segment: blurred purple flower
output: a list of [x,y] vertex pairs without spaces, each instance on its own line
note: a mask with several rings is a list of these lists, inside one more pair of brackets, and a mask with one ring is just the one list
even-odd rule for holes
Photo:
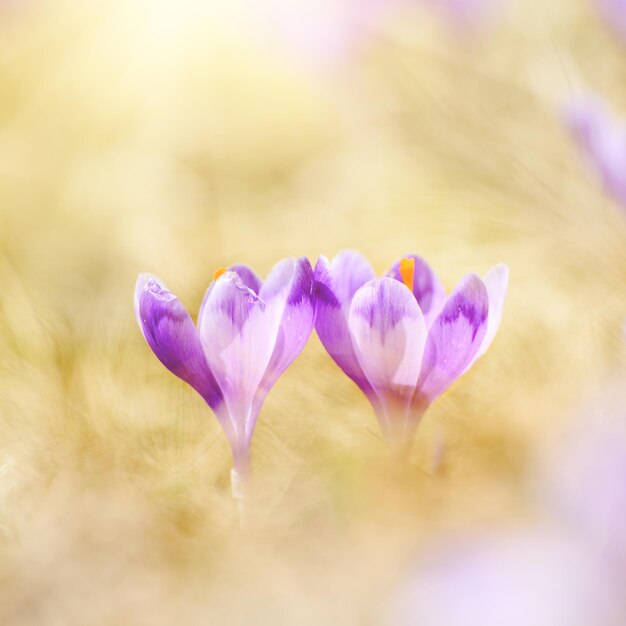
[[552,512],[562,523],[578,533],[579,538],[602,558],[607,568],[620,577],[622,581],[626,580],[626,415],[623,392],[618,392],[616,399],[608,392],[601,406],[596,405],[583,419],[575,422],[575,427],[563,440],[558,449],[551,449],[547,478],[540,485],[546,509]]
[[240,478],[245,479],[249,472],[251,438],[262,403],[272,386],[302,350],[312,331],[314,323],[313,274],[309,261],[304,258],[286,258],[277,264],[263,283],[249,267],[241,265],[218,271],[207,291],[199,311],[197,328],[189,314],[175,296],[154,276],[142,273],[138,278],[135,291],[135,311],[142,332],[151,349],[166,368],[193,387],[213,410],[227,437],[233,454],[234,466]]
[[367,41],[386,14],[403,0],[345,0],[341,2],[318,0],[313,2],[295,3],[291,0],[260,0],[256,5],[261,23],[265,23],[275,39],[289,49],[291,58],[297,59],[314,68],[330,69],[347,60]]
[[597,6],[608,27],[621,37],[626,41],[626,0],[595,0]]
[[626,124],[611,114],[604,103],[596,95],[590,95],[571,104],[566,111],[566,121],[574,137],[587,158],[598,173],[606,190],[616,199],[626,205]]
[[267,27],[273,39],[289,51],[289,58],[304,62],[309,67],[325,70],[333,70],[349,61],[364,48],[366,44],[384,30],[387,23],[393,23],[395,16],[410,15],[415,5],[424,5],[441,14],[446,24],[457,30],[471,31],[489,22],[509,0],[310,0],[306,2],[294,2],[290,0],[259,0],[253,4],[257,11],[259,22]]
[[374,408],[384,435],[393,445],[404,448],[409,444],[424,410],[482,355],[493,341],[501,320],[508,280],[508,271],[505,265],[494,266],[483,280],[473,274],[466,276],[448,298],[436,275],[423,259],[414,255],[404,257],[393,266],[385,277],[377,278],[369,262],[356,251],[343,251],[330,262],[321,256],[315,268],[315,278],[318,310],[316,330],[325,348],[343,371],[359,386]]
[[559,529],[537,527],[462,540],[446,540],[418,563],[392,599],[388,620],[390,626],[560,626],[618,626],[624,622],[618,619],[620,612],[614,600],[612,582],[595,557]]
[[443,12],[444,16],[449,23],[457,27],[473,29],[488,22],[504,5],[508,3],[508,0],[426,0],[432,7]]
[[626,603],[623,592],[626,575],[626,414],[621,384],[614,393],[610,388],[603,389],[603,397],[574,422],[574,428],[546,449],[547,463],[540,463],[534,474],[537,515],[513,529],[504,529],[468,538],[446,536],[417,561],[392,597],[388,624],[395,626],[527,626],[621,626],[626,623]]

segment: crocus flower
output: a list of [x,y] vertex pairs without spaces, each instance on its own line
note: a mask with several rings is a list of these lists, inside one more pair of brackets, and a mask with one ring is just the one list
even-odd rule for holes
[[142,273],[138,278],[135,291],[135,311],[142,332],[151,349],[166,368],[193,387],[214,412],[226,435],[233,455],[235,475],[243,482],[249,473],[251,439],[259,411],[267,394],[279,377],[302,350],[312,331],[314,323],[313,274],[309,261],[304,258],[286,258],[277,264],[263,283],[248,266],[238,265],[217,271],[200,307],[197,326],[179,300],[154,276]]
[[617,200],[626,205],[626,125],[615,117],[597,96],[589,96],[572,104],[566,111],[566,120],[574,137],[591,164],[598,173],[607,191]]
[[493,340],[500,323],[508,280],[508,270],[503,264],[492,268],[483,280],[473,274],[466,276],[449,297],[434,273],[422,258],[412,255],[400,259],[383,278],[377,278],[369,262],[356,251],[343,251],[330,262],[324,256],[319,259],[315,271],[317,306],[316,330],[324,346],[336,363],[361,389],[372,405],[387,439],[398,448],[406,448],[426,408],[485,352]]

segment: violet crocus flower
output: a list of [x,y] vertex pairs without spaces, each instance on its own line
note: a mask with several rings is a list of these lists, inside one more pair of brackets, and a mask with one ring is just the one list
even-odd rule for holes
[[423,259],[412,254],[399,260],[383,278],[377,278],[369,262],[356,251],[343,251],[330,262],[321,256],[315,268],[317,303],[316,330],[325,348],[337,364],[361,389],[373,406],[385,437],[397,448],[406,449],[425,410],[440,395],[485,352],[493,340],[500,323],[508,281],[508,269],[503,265],[492,267],[483,281],[473,273],[465,277],[449,297],[434,273]]
[[152,350],[164,366],[195,389],[214,412],[227,437],[234,460],[233,488],[236,481],[245,481],[249,473],[251,439],[259,411],[268,392],[280,376],[303,349],[313,329],[315,313],[313,294],[313,273],[309,261],[305,257],[285,259],[277,263],[264,282],[248,266],[238,265],[217,271],[200,307],[197,327],[179,300],[155,276],[139,274],[135,291],[135,312],[144,337]]
[[571,104],[566,111],[566,121],[574,137],[590,163],[598,173],[606,190],[618,201],[626,206],[626,124],[614,116],[598,96],[590,95]]

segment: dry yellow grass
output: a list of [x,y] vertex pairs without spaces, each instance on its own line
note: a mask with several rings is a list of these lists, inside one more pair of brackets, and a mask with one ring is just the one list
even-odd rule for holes
[[[361,57],[329,74],[309,73],[256,32],[239,3],[222,10],[199,2],[32,2],[0,8],[0,623],[12,626],[222,624],[377,624],[387,598],[418,549],[446,529],[515,522],[530,512],[524,481],[538,446],[558,436],[573,408],[596,393],[624,360],[622,321],[626,314],[626,219],[619,207],[606,198],[561,126],[558,107],[583,88],[594,88],[626,112],[624,48],[605,30],[585,0],[519,1],[494,29],[460,42],[418,12],[374,35]],[[132,291],[138,271],[157,273],[194,313],[216,266],[245,261],[264,275],[283,255],[331,255],[345,247],[360,249],[382,273],[401,253],[416,252],[428,259],[449,289],[468,270],[483,273],[497,261],[511,266],[510,290],[501,331],[488,355],[430,408],[415,440],[411,470],[393,471],[368,403],[325,354],[316,336],[273,390],[262,411],[252,446],[259,501],[254,529],[240,534],[228,484],[229,452],[217,423],[200,398],[163,368],[146,347],[132,312]],[[433,450],[443,441],[443,469],[432,474]]]

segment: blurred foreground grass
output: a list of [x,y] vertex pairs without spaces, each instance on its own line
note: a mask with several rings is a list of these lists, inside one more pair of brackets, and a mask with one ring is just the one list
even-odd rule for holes
[[[597,89],[626,111],[626,64],[621,46],[602,26],[585,0],[561,0],[546,6],[520,0],[494,28],[460,39],[418,10],[379,29],[359,54],[323,72],[301,63],[255,25],[244,5],[152,2],[34,2],[0,5],[0,531],[0,622],[8,624],[203,624],[375,624],[384,602],[419,548],[445,529],[513,523],[531,514],[525,480],[539,447],[557,438],[570,413],[624,364],[622,321],[626,312],[626,222],[577,155],[560,122],[559,106],[585,88]],[[216,266],[247,262],[263,276],[282,255],[331,255],[346,246],[360,249],[381,273],[400,255],[413,251],[425,256],[450,290],[462,275],[505,261],[511,268],[511,285],[501,331],[488,355],[430,409],[417,435],[410,472],[393,472],[370,408],[352,383],[335,367],[315,337],[268,397],[253,442],[253,464],[261,502],[256,532],[239,534],[228,485],[229,452],[216,421],[197,396],[161,366],[146,347],[132,312],[132,289],[139,270],[160,275],[194,315]],[[441,471],[432,473],[434,450],[443,443]]]

